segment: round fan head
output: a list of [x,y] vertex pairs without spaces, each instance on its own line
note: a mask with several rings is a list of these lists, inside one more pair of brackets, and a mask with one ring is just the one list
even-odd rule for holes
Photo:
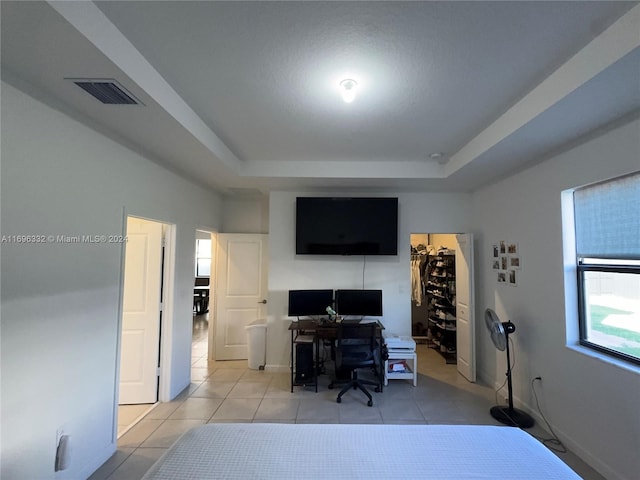
[[490,334],[492,341],[497,349],[504,351],[507,345],[507,338],[505,330],[503,325],[500,321],[496,313],[491,308],[487,308],[485,312],[485,322]]

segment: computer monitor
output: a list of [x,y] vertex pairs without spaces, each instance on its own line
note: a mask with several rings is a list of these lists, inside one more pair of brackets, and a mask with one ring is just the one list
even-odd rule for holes
[[383,316],[382,295],[382,290],[357,290],[343,289],[341,290],[336,290],[335,294],[336,310],[339,315],[344,316],[348,315],[357,316]]
[[318,289],[314,290],[289,290],[288,316],[304,316],[327,315],[326,308],[333,305],[333,290],[329,289]]

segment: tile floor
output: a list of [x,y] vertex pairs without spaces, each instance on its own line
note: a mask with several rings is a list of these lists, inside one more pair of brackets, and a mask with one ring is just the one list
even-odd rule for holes
[[[499,424],[489,415],[489,410],[496,402],[494,390],[481,385],[469,383],[458,374],[454,365],[446,365],[439,353],[418,344],[418,385],[414,388],[408,380],[394,380],[380,393],[374,393],[374,407],[367,407],[365,396],[356,391],[346,394],[341,405],[335,402],[337,391],[328,389],[329,375],[321,375],[317,394],[312,388],[296,387],[290,393],[290,374],[248,370],[246,361],[207,362],[207,316],[196,316],[194,320],[192,358],[192,384],[172,402],[159,404],[119,438],[117,452],[88,480],[138,480],[160,455],[184,432],[192,427],[206,423],[225,422],[331,423],[452,424]],[[586,480],[605,480],[571,452],[557,455]],[[549,436],[537,425],[526,431],[539,437]]]

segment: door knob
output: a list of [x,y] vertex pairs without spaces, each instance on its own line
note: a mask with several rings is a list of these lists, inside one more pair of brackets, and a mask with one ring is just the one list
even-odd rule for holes
[[267,300],[266,299],[262,299],[264,300],[258,302],[256,303],[267,304]]

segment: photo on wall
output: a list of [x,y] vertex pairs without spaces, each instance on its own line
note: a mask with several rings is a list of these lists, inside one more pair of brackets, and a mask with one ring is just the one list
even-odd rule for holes
[[510,242],[505,240],[501,240],[492,244],[491,264],[492,270],[496,272],[497,283],[505,283],[511,286],[517,286],[522,264],[519,245],[515,242]]

